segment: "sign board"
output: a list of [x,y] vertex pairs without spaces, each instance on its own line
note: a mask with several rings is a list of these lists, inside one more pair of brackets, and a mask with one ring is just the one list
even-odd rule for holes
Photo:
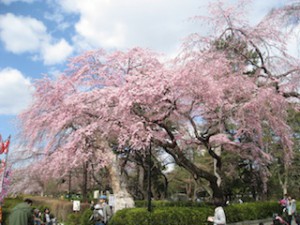
[[108,203],[110,207],[111,206],[114,207],[115,203],[115,198],[113,194],[110,194],[108,199]]
[[80,201],[78,200],[74,200],[73,203],[73,211],[80,211]]
[[93,198],[96,199],[100,198],[99,197],[99,190],[95,190],[93,194]]

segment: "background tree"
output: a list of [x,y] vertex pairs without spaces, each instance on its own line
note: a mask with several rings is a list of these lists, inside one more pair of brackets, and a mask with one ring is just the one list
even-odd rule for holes
[[[21,140],[23,144],[31,148],[41,149],[44,153],[44,157],[40,163],[36,164],[37,170],[46,171],[48,176],[61,177],[65,176],[69,171],[80,168],[89,169],[84,167],[93,161],[93,169],[95,169],[107,166],[112,178],[112,188],[115,189],[116,204],[118,204],[118,198],[125,198],[124,204],[131,206],[133,202],[126,190],[123,186],[119,176],[118,157],[113,152],[110,146],[110,141],[114,134],[115,130],[111,129],[112,124],[108,122],[114,123],[112,108],[113,100],[110,96],[118,86],[125,82],[126,75],[134,76],[157,65],[158,61],[147,51],[139,49],[134,49],[126,53],[120,52],[114,52],[107,55],[102,51],[89,52],[72,60],[66,73],[55,80],[46,77],[36,82],[35,85],[36,91],[33,105],[20,115]],[[148,62],[148,64],[142,62]]]

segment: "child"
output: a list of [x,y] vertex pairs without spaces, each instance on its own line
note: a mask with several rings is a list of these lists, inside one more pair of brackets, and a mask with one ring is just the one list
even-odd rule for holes
[[44,211],[44,216],[43,221],[45,224],[46,225],[52,225],[52,222],[50,216],[50,211],[47,207]]

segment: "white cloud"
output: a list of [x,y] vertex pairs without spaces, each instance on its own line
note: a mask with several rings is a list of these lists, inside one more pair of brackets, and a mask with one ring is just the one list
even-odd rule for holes
[[0,16],[0,38],[4,44],[6,50],[16,54],[29,53],[33,54],[33,58],[42,59],[46,65],[53,64],[63,62],[72,52],[72,47],[68,44],[66,40],[62,39],[59,42],[55,41],[53,37],[47,33],[47,29],[43,22],[31,17],[19,16],[9,13]]
[[56,29],[59,30],[64,30],[68,28],[72,25],[70,22],[66,22],[64,17],[63,13],[61,13],[58,9],[57,7],[54,12],[47,12],[44,14],[44,18],[47,20],[54,22],[57,24]]
[[50,44],[45,44],[47,45],[43,46],[42,53],[42,57],[46,65],[51,65],[59,63],[63,61],[72,53],[73,49],[64,39],[61,39],[60,41],[52,45]]
[[5,68],[0,70],[0,115],[4,115],[17,114],[24,109],[30,104],[32,98],[33,88],[31,83],[29,79],[24,76],[19,70],[12,68]]
[[[207,12],[206,6],[210,0],[188,0],[184,1],[180,0],[128,0],[124,1],[112,0],[91,0],[87,1],[77,0],[55,0],[59,7],[51,5],[54,12],[50,13],[45,13],[45,19],[57,22],[57,27],[53,29],[57,29],[63,30],[70,26],[70,21],[65,21],[64,17],[62,13],[71,13],[79,15],[79,20],[73,25],[76,32],[71,39],[75,46],[71,46],[65,39],[55,38],[48,33],[46,26],[42,22],[31,17],[18,16],[11,14],[7,14],[0,16],[0,37],[8,51],[18,54],[26,52],[31,52],[33,59],[43,60],[45,65],[59,63],[65,60],[76,49],[78,53],[83,50],[97,48],[128,48],[139,46],[174,55],[182,41],[182,39],[192,32],[201,32],[208,28],[199,25],[199,23],[187,20],[191,17],[198,15],[205,15]],[[250,8],[250,19],[255,22],[262,18],[271,8],[279,4],[281,0],[264,1],[254,0],[254,4]],[[232,3],[237,2],[237,0],[227,0],[226,3]],[[47,0],[50,5],[53,1]]]
[[[208,3],[213,1],[205,0],[201,1],[197,0],[188,0],[184,1],[180,0],[128,0],[124,1],[112,0],[92,0],[88,1],[76,0],[58,0],[56,1],[65,12],[78,14],[80,19],[75,25],[76,35],[72,38],[77,48],[128,48],[138,46],[145,47],[170,54],[175,52],[181,43],[182,39],[192,32],[201,32],[207,29],[196,22],[188,21],[189,18],[198,15],[206,15]],[[280,3],[281,0],[264,1],[254,0],[254,4],[250,8],[249,18],[254,22],[257,22],[257,18],[262,18],[268,10]],[[236,3],[238,0],[227,0],[226,3]]]
[[36,0],[0,0],[0,3],[4,3],[2,4],[8,5],[14,2],[19,2],[20,1],[21,2],[32,3]]
[[196,30],[197,24],[186,21],[192,16],[199,14],[199,7],[200,5],[199,0],[190,0],[187,2],[180,0],[143,0],[145,1],[135,0],[120,1],[114,0],[95,0],[91,1],[71,0],[59,0],[57,2],[64,11],[70,13],[75,13],[79,15],[80,19],[75,25],[75,29],[77,33],[73,38],[74,42],[77,46],[96,48],[100,47],[107,48],[128,48],[138,46],[150,48],[154,50],[167,52],[174,51],[180,43],[181,39],[191,32]]
[[0,39],[4,42],[6,50],[15,53],[33,52],[38,50],[43,42],[47,41],[48,37],[46,32],[46,28],[43,23],[35,19],[30,17],[16,16],[10,13],[0,16]]

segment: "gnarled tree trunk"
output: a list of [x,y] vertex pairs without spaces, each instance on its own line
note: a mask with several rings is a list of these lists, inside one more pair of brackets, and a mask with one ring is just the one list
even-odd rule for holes
[[114,212],[116,212],[124,208],[129,208],[134,207],[134,201],[132,197],[129,193],[126,188],[126,184],[125,180],[121,177],[121,172],[118,161],[118,155],[114,155],[110,158],[112,158],[111,164],[107,167],[111,178],[111,183],[114,194],[115,202],[114,208]]

